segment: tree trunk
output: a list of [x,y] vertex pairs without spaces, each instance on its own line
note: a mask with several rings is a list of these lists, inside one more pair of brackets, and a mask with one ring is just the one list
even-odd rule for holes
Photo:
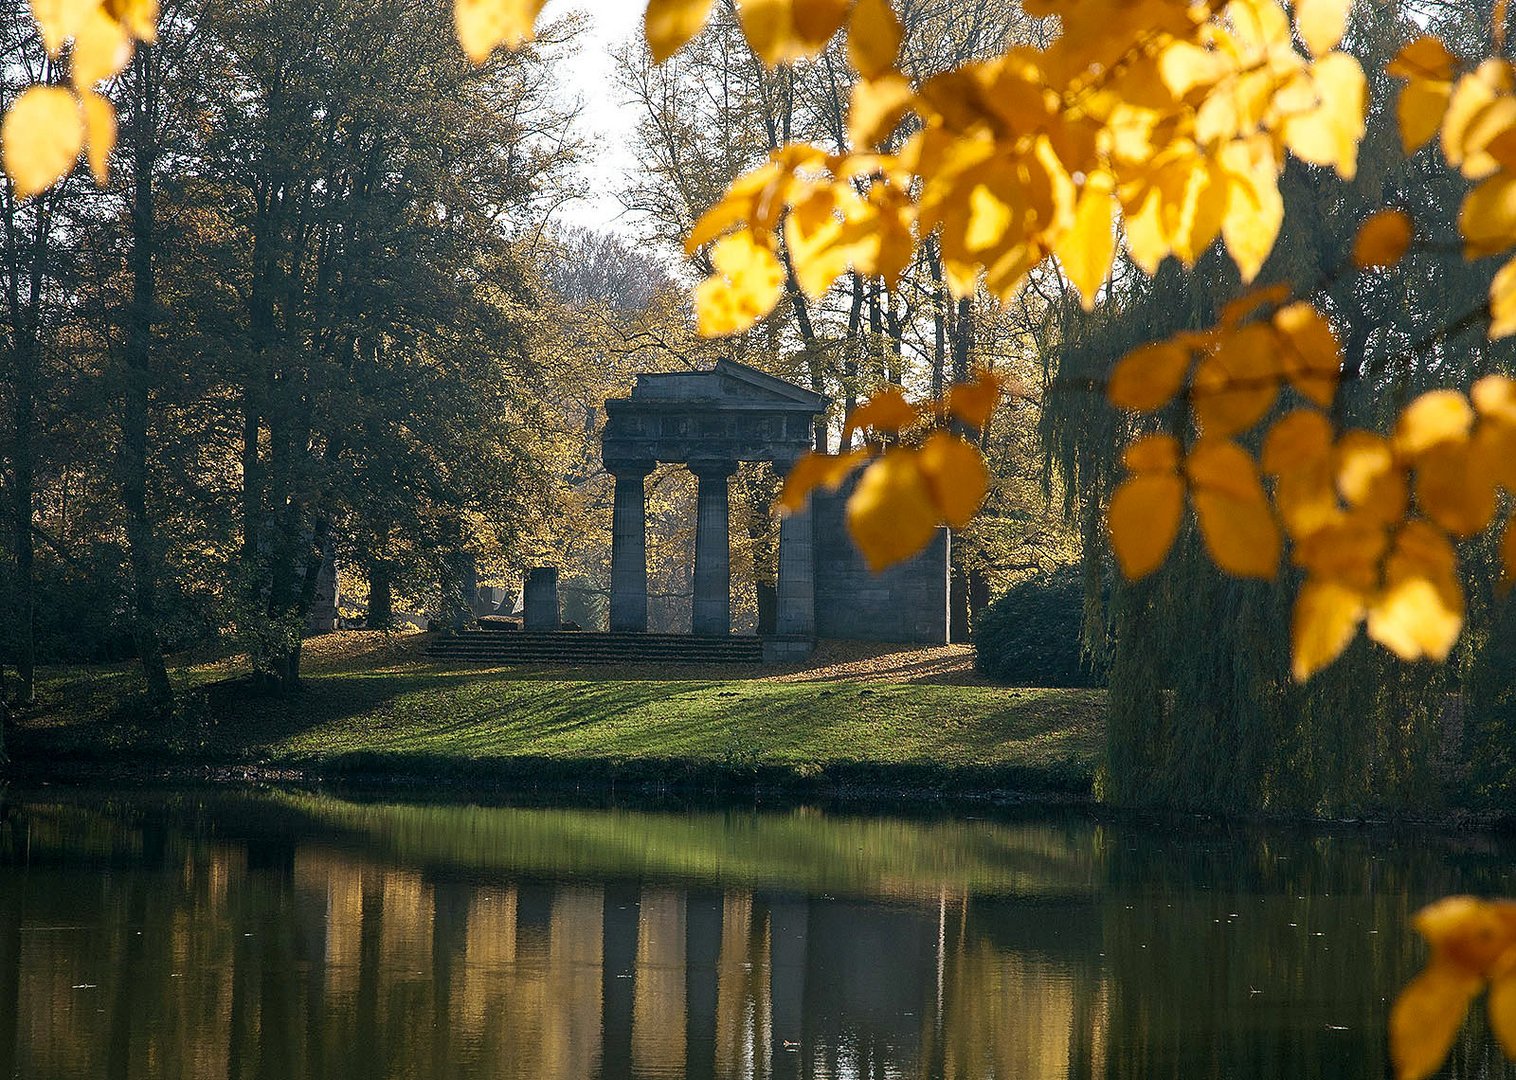
[[933,305],[934,347],[931,359],[932,383],[932,394],[934,399],[940,399],[944,395],[948,328],[948,311],[949,299],[945,285],[940,252],[936,239],[932,238],[928,243],[928,265],[933,285]]
[[369,630],[391,631],[394,624],[392,567],[386,558],[375,556],[368,567],[368,604],[366,624]]
[[971,635],[971,615],[969,573],[965,565],[955,535],[950,561],[949,597],[950,641],[956,644],[966,643]]
[[[850,415],[858,406],[859,345],[866,288],[866,282],[862,275],[855,271],[851,275],[852,300],[849,315],[846,339],[844,343],[843,377],[845,400],[845,415]],[[853,449],[855,433],[849,433],[846,443],[840,449],[847,451]]]
[[954,329],[953,368],[953,383],[962,383],[968,380],[972,350],[975,346],[974,301],[970,296],[959,299]]
[[154,262],[156,240],[153,171],[157,156],[152,121],[155,91],[151,83],[152,46],[145,45],[137,51],[134,66],[137,77],[133,139],[134,194],[131,209],[133,244],[131,259],[133,280],[127,320],[125,403],[121,452],[123,499],[135,607],[134,636],[146,683],[149,709],[160,712],[171,711],[173,700],[159,628],[158,563],[154,528],[147,507],[148,463],[147,453],[151,382],[151,346],[155,291]]
[[14,554],[18,594],[13,626],[17,636],[15,664],[19,684],[15,703],[25,709],[35,702],[36,654],[35,631],[35,547],[32,529],[34,516],[35,422],[36,351],[34,345],[24,344],[15,350],[17,371],[14,392],[14,433],[12,510],[13,514]]

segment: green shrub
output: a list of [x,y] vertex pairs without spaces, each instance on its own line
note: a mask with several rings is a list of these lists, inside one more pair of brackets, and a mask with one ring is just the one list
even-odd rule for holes
[[994,680],[1011,685],[1057,688],[1103,686],[1104,674],[1091,661],[1084,646],[1084,616],[1085,584],[1077,567],[1048,573],[1041,573],[1019,582],[982,612],[974,625],[977,670]]

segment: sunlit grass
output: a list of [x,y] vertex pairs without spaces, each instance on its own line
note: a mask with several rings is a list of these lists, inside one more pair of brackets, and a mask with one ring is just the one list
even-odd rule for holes
[[312,647],[304,692],[290,697],[256,695],[232,680],[238,665],[223,659],[179,666],[174,675],[190,704],[184,717],[165,722],[142,722],[129,707],[137,677],[130,667],[52,669],[43,686],[45,706],[13,740],[24,758],[185,765],[251,764],[329,774],[459,775],[478,780],[513,778],[680,781],[743,777],[779,782],[817,780],[895,786],[1051,789],[1078,794],[1088,791],[1102,735],[1104,694],[1088,691],[1034,690],[934,683],[829,681],[781,682],[761,678],[617,677],[614,670],[462,666],[428,660],[413,644],[356,646],[350,638]]

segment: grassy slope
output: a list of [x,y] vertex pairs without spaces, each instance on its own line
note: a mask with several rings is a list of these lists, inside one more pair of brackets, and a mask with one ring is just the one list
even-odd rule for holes
[[661,678],[644,671],[492,668],[433,663],[420,655],[415,641],[387,647],[351,635],[312,646],[305,692],[293,698],[251,697],[224,679],[235,672],[224,662],[183,666],[176,674],[182,686],[198,688],[205,698],[194,719],[136,726],[119,706],[135,692],[135,672],[129,667],[53,670],[44,686],[45,706],[12,740],[16,757],[33,762],[117,761],[140,765],[258,765],[323,773],[429,775],[474,780],[689,782],[754,779],[781,784],[811,781],[884,787],[1088,791],[1101,734],[1103,695],[1094,692],[1005,689],[985,686],[839,680],[791,682],[721,676]]

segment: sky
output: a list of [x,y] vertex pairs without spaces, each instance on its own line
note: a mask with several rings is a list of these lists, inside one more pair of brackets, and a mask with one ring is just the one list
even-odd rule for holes
[[638,119],[635,110],[618,100],[610,50],[640,34],[644,5],[636,0],[549,0],[543,14],[550,20],[578,10],[590,18],[590,29],[582,38],[577,53],[562,61],[566,92],[584,101],[583,125],[585,134],[596,143],[587,170],[590,196],[560,210],[562,222],[605,230],[626,229],[628,223],[618,218],[622,210],[614,194],[636,163],[629,149],[629,135]]

